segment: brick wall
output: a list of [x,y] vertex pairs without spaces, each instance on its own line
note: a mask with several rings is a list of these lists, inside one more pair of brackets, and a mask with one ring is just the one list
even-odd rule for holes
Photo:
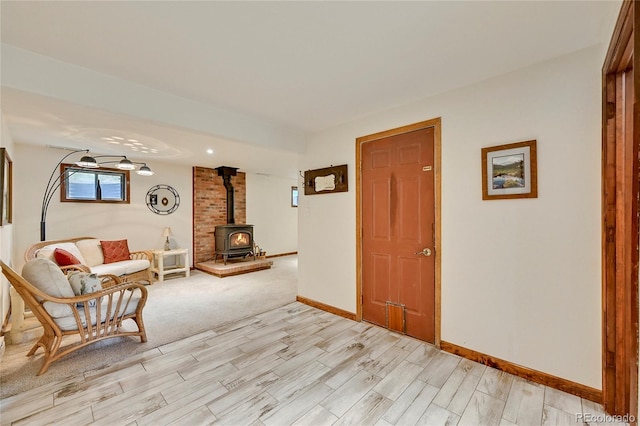
[[[223,184],[222,177],[218,176],[215,169],[200,167],[193,167],[193,204],[194,242],[193,252],[194,264],[215,259],[215,240],[214,233],[215,225],[227,224],[226,195],[226,190]],[[234,188],[235,208],[234,217],[237,224],[246,223],[246,176],[244,172],[239,172],[230,179]]]

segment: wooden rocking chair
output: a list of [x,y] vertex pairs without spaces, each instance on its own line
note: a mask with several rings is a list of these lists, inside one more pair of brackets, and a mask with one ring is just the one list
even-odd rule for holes
[[[40,346],[44,351],[44,363],[37,375],[45,374],[51,363],[68,354],[91,344],[108,338],[126,336],[139,336],[142,343],[147,341],[142,315],[142,311],[147,299],[147,290],[143,285],[136,283],[120,283],[118,277],[112,275],[101,277],[103,289],[96,292],[72,297],[54,297],[40,290],[1,261],[2,272],[42,325],[45,332],[26,356],[33,356]],[[67,283],[66,278],[57,266],[51,262],[45,261],[51,263],[51,277],[55,280],[61,279]],[[128,331],[121,328],[123,321],[131,318],[137,325],[138,331]],[[61,348],[63,336],[78,335],[80,340]],[[53,316],[50,312],[61,309],[71,314]]]

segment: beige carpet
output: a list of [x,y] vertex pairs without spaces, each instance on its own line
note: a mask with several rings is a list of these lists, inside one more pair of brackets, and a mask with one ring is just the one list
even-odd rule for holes
[[22,345],[9,345],[0,363],[0,398],[2,398],[113,363],[135,354],[199,333],[222,324],[258,314],[295,301],[297,290],[297,255],[273,258],[274,264],[272,268],[247,274],[220,278],[198,271],[193,271],[190,278],[172,278],[148,287],[149,295],[143,314],[149,342],[141,343],[138,338],[121,338],[111,339],[82,349],[53,363],[43,376],[35,376],[42,364],[42,349],[34,357],[25,357],[35,341]]

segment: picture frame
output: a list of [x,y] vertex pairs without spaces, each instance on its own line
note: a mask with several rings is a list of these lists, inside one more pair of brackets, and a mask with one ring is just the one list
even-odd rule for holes
[[530,140],[521,142],[482,148],[482,200],[526,198],[537,198],[538,194],[537,177],[537,140]]
[[0,198],[0,227],[12,223],[12,177],[13,173],[12,166],[12,162],[6,148],[0,148],[0,188],[2,188],[2,195]]
[[292,186],[291,189],[291,207],[298,207],[299,195],[298,187],[296,186]]

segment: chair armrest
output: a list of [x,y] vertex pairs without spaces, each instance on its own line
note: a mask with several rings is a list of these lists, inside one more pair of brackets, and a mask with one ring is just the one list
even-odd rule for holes
[[90,268],[87,266],[80,264],[76,264],[78,265],[60,266],[60,268],[63,273],[67,274],[67,272],[72,271],[91,272]]
[[[132,293],[135,289],[139,289],[141,293],[143,303],[146,301],[148,290],[143,284],[135,283],[122,283],[110,286],[99,291],[69,298],[52,298],[50,295],[51,301],[58,303],[75,304],[79,302],[84,302],[99,299],[109,295],[131,289]],[[63,302],[58,302],[59,299]]]
[[103,289],[107,289],[112,287],[118,285],[122,284],[122,281],[118,276],[110,274],[105,274],[103,275],[99,275],[98,278],[100,279],[101,285]]
[[147,260],[151,263],[153,259],[153,255],[151,251],[147,250],[144,250],[140,251],[130,252],[130,259],[133,260],[138,260],[142,259],[143,260]]

